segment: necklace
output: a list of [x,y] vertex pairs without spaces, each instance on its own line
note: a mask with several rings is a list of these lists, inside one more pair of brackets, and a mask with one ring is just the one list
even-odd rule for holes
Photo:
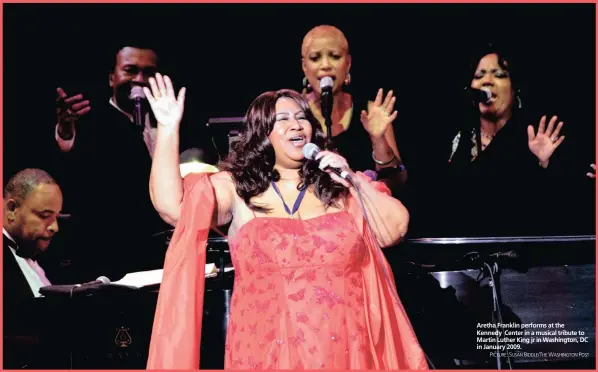
[[482,150],[483,150],[491,143],[495,136],[495,134],[490,135],[490,134],[487,133],[482,131],[481,134],[482,139],[481,144]]

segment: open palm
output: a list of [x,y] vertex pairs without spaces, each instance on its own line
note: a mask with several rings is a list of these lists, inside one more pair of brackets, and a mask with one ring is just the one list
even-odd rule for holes
[[563,126],[563,122],[560,122],[555,128],[555,124],[557,120],[557,116],[553,116],[550,121],[546,129],[546,116],[543,116],[540,121],[537,134],[534,131],[533,125],[528,126],[528,145],[531,152],[538,158],[540,162],[544,162],[548,161],[556,149],[564,140],[566,136],[559,136],[560,131]]
[[397,111],[393,111],[396,99],[393,95],[393,90],[389,91],[383,102],[383,90],[379,89],[375,100],[367,112],[363,110],[360,118],[364,127],[371,137],[378,138],[382,138],[384,135],[388,127],[397,116]]
[[178,127],[182,118],[184,110],[185,93],[186,89],[184,87],[180,89],[178,97],[175,97],[174,89],[170,78],[157,73],[154,78],[149,79],[151,90],[144,86],[144,91],[159,126],[174,128]]

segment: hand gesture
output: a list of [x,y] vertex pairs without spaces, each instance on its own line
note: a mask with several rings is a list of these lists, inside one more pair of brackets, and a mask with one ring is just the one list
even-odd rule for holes
[[72,130],[76,121],[81,117],[88,113],[91,109],[89,100],[84,100],[83,94],[79,94],[69,97],[61,87],[57,87],[56,107],[57,123],[60,131]]
[[319,160],[319,168],[324,171],[330,174],[331,177],[334,181],[343,185],[346,187],[350,187],[352,185],[347,181],[336,174],[330,169],[326,167],[336,168],[342,171],[346,171],[350,174],[352,173],[345,158],[336,153],[328,151],[320,151],[314,160]]
[[379,139],[383,137],[390,123],[391,123],[397,118],[397,111],[393,111],[396,99],[393,95],[393,91],[390,90],[382,102],[383,90],[381,87],[378,92],[375,100],[367,112],[363,110],[360,118],[364,127],[371,137]]
[[587,177],[594,179],[596,178],[596,166],[595,164],[591,164],[590,166],[592,169],[592,171],[587,173]]
[[556,149],[564,140],[565,136],[558,136],[563,124],[562,120],[554,130],[554,126],[557,120],[557,116],[553,116],[550,121],[547,128],[545,130],[546,116],[542,116],[539,125],[537,135],[534,133],[534,129],[532,125],[529,125],[527,129],[528,135],[528,145],[531,152],[538,158],[540,162],[547,162]]
[[147,86],[143,88],[145,94],[159,126],[174,129],[178,128],[183,115],[186,88],[181,88],[176,98],[175,96],[174,89],[170,78],[157,73],[154,78],[149,78],[149,82],[151,89],[151,93]]

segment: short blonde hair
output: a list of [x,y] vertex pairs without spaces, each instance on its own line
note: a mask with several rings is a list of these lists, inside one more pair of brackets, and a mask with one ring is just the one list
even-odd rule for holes
[[325,37],[329,37],[336,38],[339,42],[342,49],[349,55],[349,47],[348,42],[344,34],[341,30],[336,27],[329,25],[320,25],[313,28],[304,36],[301,49],[301,53],[302,57],[306,57],[307,50],[313,39],[318,38]]

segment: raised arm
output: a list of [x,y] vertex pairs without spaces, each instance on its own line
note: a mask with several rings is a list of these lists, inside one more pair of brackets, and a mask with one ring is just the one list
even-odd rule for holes
[[59,148],[63,152],[69,152],[73,149],[76,134],[75,125],[79,118],[88,113],[91,109],[89,100],[85,100],[82,94],[79,94],[69,97],[62,88],[58,87],[57,89],[56,108],[57,123],[55,129],[55,139]]
[[[390,195],[390,190],[380,182],[373,182],[361,172],[352,173],[352,179],[360,190],[362,199],[366,210],[372,231],[378,242],[381,247],[387,247],[393,245],[398,242],[406,235],[409,222],[409,213],[403,204],[397,199]],[[316,158],[319,162],[319,167],[323,170],[329,173],[332,179],[350,188],[350,193],[356,203],[360,204],[359,198],[358,194],[348,181],[341,178],[332,172],[328,167],[346,170],[351,173],[346,160],[338,154],[327,151],[321,151]]]
[[530,150],[538,159],[540,166],[547,169],[551,156],[564,140],[566,136],[558,136],[563,126],[563,121],[559,122],[555,129],[554,125],[557,123],[557,116],[553,116],[550,121],[546,129],[546,116],[542,116],[540,120],[537,133],[535,133],[533,125],[529,125],[527,129],[528,135],[528,145]]
[[155,151],[153,156],[150,177],[150,196],[155,209],[168,224],[175,225],[179,218],[183,196],[183,185],[179,167],[179,132],[180,124],[184,110],[185,88],[180,89],[178,97],[175,97],[173,85],[169,77],[156,74],[154,78],[149,79],[151,90],[144,86],[144,91],[151,108],[157,120],[157,129]]
[[403,164],[396,142],[394,131],[392,123],[397,117],[397,112],[394,107],[396,100],[391,89],[383,99],[383,90],[379,89],[374,102],[368,102],[368,111],[362,110],[360,119],[363,125],[370,136],[373,150],[372,157],[376,165],[376,170],[383,176],[379,178],[386,183],[391,188],[398,188],[407,182],[407,171]]
[[[179,153],[179,129],[184,110],[185,93],[186,89],[182,87],[176,98],[170,77],[156,74],[155,78],[149,78],[150,89],[144,88],[146,96],[158,123],[155,148],[150,175],[150,196],[155,209],[166,222],[174,226],[179,220],[183,199],[183,184],[180,170]],[[209,177],[214,187],[217,204],[213,222],[219,225],[227,223],[232,217],[231,211],[234,198],[232,194],[234,189],[232,181],[227,173],[218,173]]]

